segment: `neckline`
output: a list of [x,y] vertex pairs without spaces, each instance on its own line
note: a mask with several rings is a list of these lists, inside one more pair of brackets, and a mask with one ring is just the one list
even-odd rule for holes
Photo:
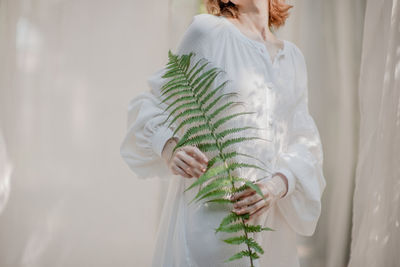
[[272,59],[272,58],[264,43],[261,42],[253,39],[244,34],[243,32],[226,17],[222,15],[218,17],[223,19],[238,35],[240,37],[244,40],[255,46],[264,50],[264,52],[268,54],[268,58],[271,64],[275,64],[276,60],[279,56],[284,55],[284,51],[285,53],[288,45],[288,44],[287,40],[283,39],[280,40],[283,42],[283,47],[278,49],[278,50],[275,55],[274,59]]

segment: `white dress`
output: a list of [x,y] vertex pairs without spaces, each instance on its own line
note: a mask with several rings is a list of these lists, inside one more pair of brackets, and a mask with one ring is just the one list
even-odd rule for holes
[[[226,18],[207,14],[200,14],[194,16],[181,41],[176,54],[196,53],[193,63],[198,58],[203,57],[227,72],[214,82],[218,84],[227,79],[232,81],[226,89],[240,94],[241,101],[245,101],[245,110],[256,111],[256,113],[239,122],[252,123],[266,130],[258,132],[271,142],[255,140],[235,148],[256,156],[264,162],[268,162],[274,172],[282,172],[288,179],[288,191],[284,198],[277,201],[257,222],[277,231],[262,232],[261,236],[256,237],[266,252],[256,262],[256,266],[269,267],[294,267],[299,266],[296,244],[296,234],[309,236],[314,233],[321,210],[321,197],[326,184],[322,168],[323,154],[319,133],[314,121],[308,110],[308,92],[306,63],[303,54],[294,43],[284,40],[284,48],[278,52],[272,61],[265,46],[260,42],[250,39]],[[228,263],[222,262],[243,248],[237,245],[230,245],[221,241],[225,233],[214,234],[214,230],[232,207],[219,204],[209,205],[189,203],[198,189],[183,192],[194,180],[171,174],[161,157],[161,152],[164,144],[172,135],[175,125],[170,128],[161,124],[168,114],[162,112],[166,104],[160,104],[160,88],[165,81],[161,77],[165,71],[164,66],[147,79],[151,89],[132,99],[128,109],[128,129],[120,149],[121,155],[132,171],[140,178],[154,178],[169,179],[169,187],[160,222],[152,267],[210,267],[229,266],[246,267],[250,265],[248,257]],[[259,177],[260,173],[241,169],[240,174],[252,179]]]

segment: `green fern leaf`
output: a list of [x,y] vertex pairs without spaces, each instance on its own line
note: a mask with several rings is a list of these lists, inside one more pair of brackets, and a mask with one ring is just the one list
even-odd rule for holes
[[228,199],[220,198],[216,198],[218,199],[212,199],[205,202],[206,203],[211,203],[226,204],[230,203],[232,202]]
[[176,128],[173,133],[174,136],[183,126],[189,125],[195,122],[205,122],[206,120],[206,118],[202,115],[198,115],[200,116],[193,116],[186,119],[181,122]]
[[236,117],[244,115],[253,114],[256,112],[238,112],[240,113],[235,113],[231,115],[224,117],[220,119],[214,123],[214,129],[216,129],[228,121]]
[[165,109],[163,112],[164,113],[165,111],[165,113],[171,108],[175,107],[178,103],[188,101],[196,101],[196,100],[192,95],[188,95],[188,96],[181,97],[175,100],[166,108]]
[[230,212],[228,215],[223,218],[219,226],[219,227],[223,227],[237,221],[241,219],[247,219],[249,218],[249,214],[241,214],[239,215],[233,212]]
[[229,139],[222,143],[221,148],[222,150],[231,145],[238,143],[242,143],[244,141],[249,141],[258,139],[259,140],[264,140],[263,138],[257,137],[235,137],[237,138],[233,138]]
[[183,95],[184,96],[189,94],[190,96],[192,93],[192,91],[188,89],[182,89],[184,90],[180,90],[171,94],[167,97],[162,100],[161,103],[165,103],[170,100],[170,99],[174,97],[181,96]]
[[193,199],[198,202],[199,201],[205,198],[217,198],[228,195],[231,191],[226,189],[219,189],[212,191],[204,195],[197,199]]
[[182,117],[193,115],[195,115],[202,114],[202,110],[196,107],[197,108],[187,109],[176,116],[173,119],[168,126],[169,127],[177,120],[181,118]]
[[[224,88],[229,82],[229,80],[224,82],[223,83],[214,89],[209,93],[207,95],[206,94],[202,100],[201,98],[201,103],[206,104],[216,93]],[[239,96],[237,95],[240,95],[236,92],[232,92],[228,93],[225,93],[221,95],[211,102],[207,108],[205,109],[207,112],[216,104],[222,99],[225,97]]]
[[214,231],[219,232],[225,232],[229,233],[238,232],[246,229],[244,224],[242,223],[234,223],[236,224],[225,225],[221,227],[219,227]]
[[264,251],[260,245],[252,238],[250,238],[243,241],[250,247],[254,249],[254,251],[259,252],[257,253],[263,254],[264,252]]
[[222,240],[226,243],[231,244],[236,244],[236,245],[240,244],[245,243],[248,238],[246,236],[242,235],[241,236],[237,236],[229,238]]
[[226,168],[224,165],[220,165],[212,168],[210,168],[204,173],[193,183],[186,189],[183,191],[185,192],[188,190],[192,189],[194,187],[204,183],[205,182],[222,173],[226,172]]
[[231,101],[227,103],[218,108],[212,113],[210,114],[209,118],[212,119],[217,116],[217,115],[223,111],[224,111],[230,106],[239,105],[244,103],[240,101]]
[[219,150],[219,147],[214,143],[201,143],[203,144],[198,144],[197,146],[201,151],[206,152],[215,151]]
[[202,134],[191,138],[184,142],[184,145],[197,145],[204,141],[213,140],[214,140],[214,136],[210,133],[205,133],[207,134]]
[[231,185],[231,180],[228,178],[230,177],[222,176],[224,177],[220,177],[214,180],[210,183],[208,184],[199,191],[195,197],[195,199],[212,191],[218,188],[222,188]]
[[221,132],[216,134],[219,139],[221,139],[230,134],[236,133],[242,131],[250,129],[259,129],[258,127],[246,126],[247,127],[233,128],[227,129]]
[[228,262],[242,258],[245,256],[250,256],[250,255],[249,251],[244,250],[242,251],[241,251],[232,256],[227,260],[224,262]]

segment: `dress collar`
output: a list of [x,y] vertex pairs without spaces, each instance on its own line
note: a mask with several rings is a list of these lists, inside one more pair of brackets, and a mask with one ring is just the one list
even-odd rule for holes
[[225,23],[229,25],[233,32],[237,34],[237,36],[257,49],[261,52],[267,54],[272,65],[279,57],[280,57],[285,55],[289,44],[286,40],[282,39],[283,43],[283,48],[280,48],[276,54],[274,58],[273,63],[271,57],[264,44],[259,41],[254,40],[248,37],[239,30],[233,23],[229,21],[229,19],[224,16],[218,16],[218,18],[221,18]]

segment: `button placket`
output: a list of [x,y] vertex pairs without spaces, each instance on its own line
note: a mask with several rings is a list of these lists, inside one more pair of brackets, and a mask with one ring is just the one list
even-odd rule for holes
[[267,138],[273,142],[274,140],[275,142],[275,128],[273,112],[274,112],[276,103],[276,93],[274,89],[274,84],[268,81],[267,85],[268,91],[267,89],[266,96],[266,113],[267,133]]

